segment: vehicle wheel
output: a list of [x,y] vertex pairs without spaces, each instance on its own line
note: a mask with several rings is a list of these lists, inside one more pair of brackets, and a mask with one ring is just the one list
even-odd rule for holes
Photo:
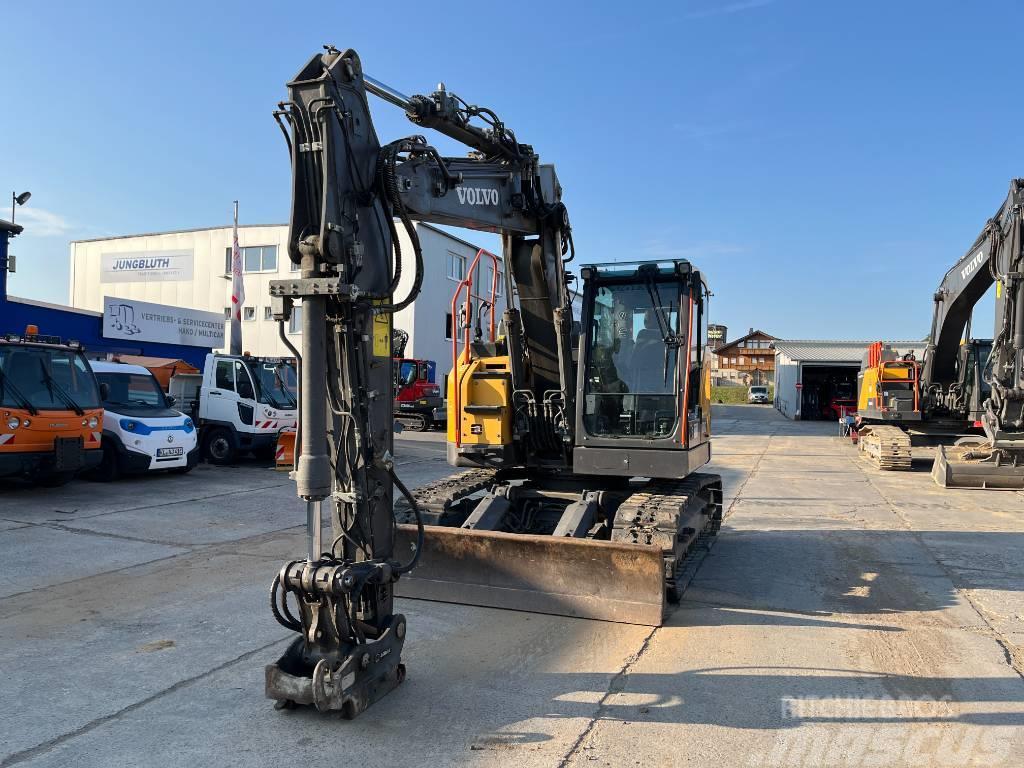
[[108,445],[102,445],[102,459],[99,465],[87,475],[88,479],[103,482],[110,482],[116,480],[120,475],[120,469],[116,450],[112,447]]
[[57,487],[65,485],[75,477],[76,472],[54,472],[39,477],[36,482],[40,485],[46,487]]
[[209,433],[204,441],[204,455],[211,464],[224,465],[232,463],[237,455],[237,442],[235,436],[230,430],[223,428],[216,428]]

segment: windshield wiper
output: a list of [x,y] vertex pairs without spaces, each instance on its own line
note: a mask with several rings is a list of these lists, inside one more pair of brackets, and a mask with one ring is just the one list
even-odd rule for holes
[[9,390],[14,396],[32,416],[38,415],[38,411],[28,398],[13,384],[1,368],[0,370],[0,391]]
[[81,407],[61,386],[52,376],[47,369],[42,359],[39,360],[41,370],[43,374],[43,380],[46,384],[52,400],[55,391],[60,398],[68,406],[79,416],[84,415],[84,411]]

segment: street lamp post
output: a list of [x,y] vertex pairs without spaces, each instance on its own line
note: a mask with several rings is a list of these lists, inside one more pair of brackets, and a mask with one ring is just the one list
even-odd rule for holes
[[14,211],[16,206],[24,206],[33,195],[27,191],[19,195],[12,192],[10,195],[10,223],[14,224]]

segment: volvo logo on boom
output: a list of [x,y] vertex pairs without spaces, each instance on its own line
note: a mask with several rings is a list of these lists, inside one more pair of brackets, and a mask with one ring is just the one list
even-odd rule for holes
[[972,273],[979,267],[983,260],[984,251],[979,250],[975,255],[961,270],[961,278],[965,280]]
[[498,191],[494,189],[467,187],[458,186],[456,190],[460,204],[479,205],[498,205],[499,199]]

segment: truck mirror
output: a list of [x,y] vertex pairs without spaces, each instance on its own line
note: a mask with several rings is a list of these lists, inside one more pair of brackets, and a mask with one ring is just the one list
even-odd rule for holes
[[165,399],[166,407],[171,408],[176,404],[176,397],[169,395],[165,395]]
[[107,400],[109,396],[110,391],[109,384],[105,382],[101,382],[99,385],[99,391],[101,400]]

